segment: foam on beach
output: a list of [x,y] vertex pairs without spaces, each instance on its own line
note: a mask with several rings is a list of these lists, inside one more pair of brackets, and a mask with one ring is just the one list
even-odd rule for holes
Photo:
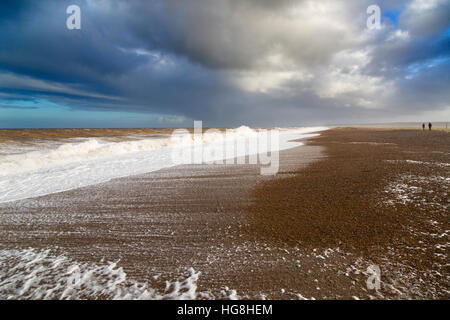
[[[74,261],[63,255],[53,255],[50,250],[38,250],[30,248],[19,250],[0,250],[0,299],[64,299],[68,300],[77,299],[107,299],[168,300],[207,298],[215,298],[208,292],[197,292],[197,282],[201,273],[189,268],[185,277],[179,280],[166,282],[166,288],[160,290],[152,288],[146,283],[140,283],[128,278],[123,269],[118,266],[118,262],[84,263]],[[221,298],[237,299],[236,291],[225,288],[224,294]]]
[[[39,143],[35,145],[35,150],[4,155],[4,152],[0,153],[0,202],[6,202],[50,194],[108,181],[112,179],[151,172],[175,165],[171,156],[174,148],[181,149],[192,148],[193,143],[208,146],[245,140],[258,132],[244,125],[236,129],[228,130],[226,135],[217,130],[204,133],[199,140],[191,134],[170,135],[114,142],[97,138],[85,138],[78,142],[58,143],[51,141],[45,144]],[[326,130],[326,127],[312,127],[308,128],[289,128],[279,129],[279,137],[278,150],[288,149],[303,144],[292,140],[312,136],[312,132]],[[236,150],[236,157],[250,155],[252,151],[246,150]],[[225,159],[225,155],[216,155],[215,160]],[[9,144],[8,149],[14,149]],[[277,151],[269,148],[268,151]],[[3,151],[7,149],[2,147]]]

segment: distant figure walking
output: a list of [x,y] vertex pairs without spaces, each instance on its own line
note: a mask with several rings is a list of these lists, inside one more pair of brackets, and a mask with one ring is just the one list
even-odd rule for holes
[[432,125],[430,121],[428,125],[430,132],[432,128]]
[[423,132],[425,129],[425,123],[422,124]]

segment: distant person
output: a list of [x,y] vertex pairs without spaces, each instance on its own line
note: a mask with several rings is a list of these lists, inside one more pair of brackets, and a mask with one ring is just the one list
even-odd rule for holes
[[425,129],[425,123],[422,124],[423,132]]
[[432,125],[430,121],[428,125],[430,132],[432,128]]

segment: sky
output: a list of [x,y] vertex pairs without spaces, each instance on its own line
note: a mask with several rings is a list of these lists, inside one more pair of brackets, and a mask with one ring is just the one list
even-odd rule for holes
[[[260,127],[321,125],[409,121],[450,121],[450,0],[353,0],[187,0],[183,1],[173,0],[61,0],[17,1],[0,1],[0,128],[192,127],[194,120],[203,120],[203,127],[233,127],[243,125]],[[78,5],[81,11],[81,29],[68,29],[66,8],[71,5]],[[381,27],[373,30],[367,27],[369,5],[378,5],[381,10]]]

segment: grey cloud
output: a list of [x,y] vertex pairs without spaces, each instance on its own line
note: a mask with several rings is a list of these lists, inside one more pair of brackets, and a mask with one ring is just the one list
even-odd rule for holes
[[[54,1],[48,0],[9,7],[2,13],[17,19],[2,19],[0,34],[0,92],[48,99],[75,109],[92,110],[121,110],[165,114],[171,119],[181,116],[187,119],[201,119],[215,126],[246,124],[255,125],[289,125],[352,120],[360,122],[386,119],[404,113],[428,110],[448,110],[448,86],[450,39],[444,33],[448,25],[448,1],[442,1],[432,9],[426,9],[422,18],[411,1],[381,1],[382,10],[404,10],[398,19],[401,32],[396,39],[395,23],[390,22],[377,32],[368,32],[366,28],[366,8],[372,1],[284,1],[236,0],[211,1],[203,0],[179,1],[172,0],[138,1]],[[82,7],[82,30],[72,32],[65,28],[65,7],[75,2]],[[437,59],[443,60],[437,65],[427,66]],[[422,69],[413,75],[415,65]]]
[[[365,1],[349,1],[345,8],[340,2],[324,1],[320,3],[308,1],[234,1],[230,0],[218,1],[197,0],[185,1],[166,0],[153,2],[150,6],[146,0],[129,7],[126,20],[133,32],[151,49],[160,49],[187,57],[194,63],[199,63],[211,68],[226,69],[249,69],[257,67],[266,56],[280,54],[287,60],[305,66],[312,63],[323,63],[337,50],[343,49],[354,42],[354,35],[348,32],[356,30],[362,31],[365,25]],[[319,17],[311,15],[324,10],[328,16]],[[353,21],[344,26],[341,21]],[[322,7],[314,10],[315,6]]]
[[440,33],[441,32],[450,27],[450,1],[446,0],[423,0],[417,1],[418,0],[412,2],[400,16],[400,27],[407,30],[411,33],[421,36],[428,36]]

